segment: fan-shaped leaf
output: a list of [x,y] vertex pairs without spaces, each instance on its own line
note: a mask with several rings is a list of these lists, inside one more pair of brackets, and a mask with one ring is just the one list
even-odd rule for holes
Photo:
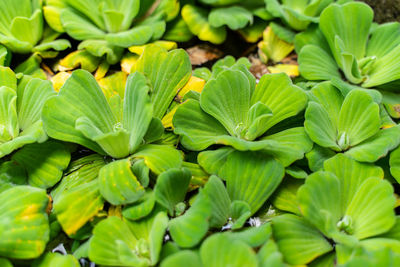
[[263,204],[279,185],[284,175],[284,168],[280,163],[271,158],[260,153],[250,152],[243,152],[235,151],[229,155],[225,164],[219,174],[226,182],[227,186],[227,190],[231,200],[240,200],[248,203],[251,209],[251,213],[254,214]]
[[194,100],[189,100],[178,107],[173,119],[174,131],[177,134],[182,135],[182,144],[189,149],[198,151],[206,148],[215,143],[219,136],[228,136],[229,134],[221,124],[215,119],[202,110],[198,101]]
[[252,249],[248,245],[241,241],[235,239],[223,234],[215,234],[208,238],[202,245],[200,249],[200,255],[204,266],[229,266],[236,267],[243,266],[254,267],[258,266],[258,261],[256,255]]
[[201,109],[219,121],[232,136],[240,137],[243,136],[243,132],[248,124],[247,118],[250,107],[250,100],[252,89],[249,80],[241,71],[227,70],[222,72],[214,79],[209,80],[206,84],[201,94],[200,101]]
[[181,167],[183,159],[181,152],[177,150],[173,147],[168,145],[159,145],[145,144],[147,145],[140,146],[134,155],[130,156],[133,158],[143,158],[144,162],[151,171],[158,175],[163,172],[171,168],[177,168]]
[[130,135],[129,146],[129,153],[133,153],[142,142],[145,135],[151,122],[152,118],[152,107],[149,96],[148,97],[149,88],[146,83],[146,78],[140,73],[135,73],[128,76],[125,93],[124,99],[123,112],[123,119],[122,123],[124,128],[128,131]]
[[379,105],[375,103],[370,95],[363,91],[359,90],[352,90],[346,97],[340,111],[338,125],[338,142],[344,135],[348,145],[352,146],[356,145],[377,133],[380,127]]
[[210,227],[219,228],[226,224],[229,218],[230,214],[230,208],[231,202],[229,196],[223,183],[218,177],[213,175],[209,179],[203,189],[201,193],[207,195],[210,200],[211,207]]
[[114,205],[118,205],[136,202],[137,201],[144,196],[145,191],[143,187],[139,182],[134,174],[132,173],[130,159],[118,160],[110,163],[105,166],[100,170],[99,175],[99,189],[101,194],[106,200]]
[[395,148],[399,145],[400,141],[400,127],[398,126],[385,129],[381,129],[378,133],[362,142],[356,146],[349,149],[349,150],[344,153],[358,161],[363,162],[374,162],[381,158],[385,157],[389,151]]
[[160,266],[163,267],[201,267],[204,265],[202,265],[200,257],[198,253],[190,250],[183,250],[169,256],[162,261]]
[[24,167],[28,175],[28,180],[30,185],[42,188],[48,188],[53,186],[61,179],[64,170],[68,167],[71,157],[69,151],[65,145],[54,141],[49,141],[42,144],[31,144],[24,147],[20,150],[13,154],[12,159],[14,160]]
[[383,233],[389,230],[395,223],[395,216],[394,209],[396,200],[393,194],[393,189],[389,182],[380,179],[375,177],[371,177],[363,182],[358,189],[350,203],[345,213],[352,218],[353,222],[354,235],[359,239],[375,236]]
[[248,10],[242,7],[238,6],[232,6],[228,7],[225,7],[213,9],[208,16],[208,20],[211,26],[217,28],[226,25],[233,30],[237,30],[243,28],[248,24],[252,24],[253,20],[253,14]]
[[267,106],[272,112],[272,116],[268,118],[264,125],[258,132],[263,133],[274,125],[283,120],[297,114],[306,107],[308,99],[306,93],[292,83],[289,77],[283,73],[273,74],[265,75],[262,77],[257,85],[251,98],[251,104],[253,105],[259,101]]
[[183,50],[179,49],[168,52],[163,48],[155,45],[147,46],[136,64],[136,71],[140,72],[146,76],[150,84],[151,97],[151,101],[153,105],[153,117],[162,119],[168,107],[175,96],[178,92],[188,81],[191,75],[191,64],[187,53]]
[[127,206],[123,209],[122,213],[124,217],[130,220],[137,220],[142,218],[150,214],[154,207],[155,203],[155,199],[154,192],[151,190],[147,190],[143,198],[139,200],[139,202]]
[[38,257],[44,250],[49,237],[50,232],[46,210],[49,202],[49,198],[44,190],[27,186],[16,186],[5,191],[0,194],[0,230],[2,237],[0,241],[0,255],[7,257],[19,259],[30,259]]
[[209,220],[211,213],[211,209],[210,200],[204,195],[199,195],[196,199],[192,206],[187,210],[185,214],[181,216],[171,220],[169,223],[169,230],[173,240],[181,247],[186,248],[192,247],[198,244],[208,231],[209,227]]
[[108,103],[99,86],[93,76],[87,72],[82,70],[78,70],[73,72],[71,76],[65,83],[57,96],[51,98],[44,104],[42,117],[47,134],[56,139],[77,143],[87,147],[99,153],[104,154],[104,151],[94,142],[86,137],[80,130],[76,129],[76,122],[78,118],[85,117],[103,133],[113,132],[113,128],[116,122]]
[[127,222],[117,217],[113,216],[98,223],[93,231],[93,235],[89,242],[89,256],[90,260],[98,264],[116,266],[145,266],[150,264],[149,259],[137,254],[136,250],[139,245],[139,241],[131,231]]
[[207,10],[203,9],[203,8],[192,5],[186,4],[182,9],[182,17],[188,26],[191,32],[199,38],[200,40],[209,41],[213,43],[218,44],[222,43],[225,39],[227,34],[225,27],[212,27],[208,22],[208,17]]
[[65,267],[79,267],[80,265],[78,261],[74,256],[70,255],[64,255],[57,253],[46,253],[44,256],[37,260],[31,265],[34,267],[50,267],[54,266]]
[[324,162],[324,170],[333,173],[338,178],[340,182],[340,186],[342,209],[342,213],[346,210],[351,201],[358,190],[359,186],[367,179],[370,177],[378,177],[383,178],[383,173],[382,169],[376,166],[370,164],[360,163],[342,154],[337,154],[334,158],[329,159]]
[[332,250],[333,249],[329,242],[320,234],[320,232],[309,223],[302,218],[291,214],[286,214],[274,218],[272,224],[274,237],[284,258],[287,263],[295,265],[306,264],[310,262],[314,259]]
[[58,197],[56,202],[54,202],[54,211],[57,216],[57,219],[61,225],[65,233],[69,235],[73,235],[100,211],[103,207],[104,201],[100,194],[99,189],[98,181],[97,179],[71,188],[61,193]]
[[341,5],[334,4],[325,9],[321,14],[320,19],[320,28],[327,40],[337,62],[341,65],[342,63],[340,52],[337,48],[335,40],[337,36],[343,41],[344,51],[353,55],[358,60],[364,57],[366,49],[366,45],[373,18],[373,11],[369,6],[363,3],[356,2],[352,2]]
[[175,215],[174,214],[175,207],[179,202],[183,202],[191,179],[191,172],[187,169],[178,169],[174,168],[166,171],[160,174],[157,179],[157,182],[154,188],[154,192],[156,201],[161,205],[166,208],[171,216]]
[[302,76],[310,80],[328,80],[334,77],[340,78],[340,75],[337,64],[330,54],[316,45],[309,44],[302,47],[298,56],[299,70]]
[[330,225],[329,224],[337,222],[341,217],[342,212],[341,207],[341,199],[340,182],[332,173],[320,171],[312,174],[307,178],[305,184],[299,188],[298,193],[297,193],[301,211],[305,218],[327,236],[330,236],[329,229]]

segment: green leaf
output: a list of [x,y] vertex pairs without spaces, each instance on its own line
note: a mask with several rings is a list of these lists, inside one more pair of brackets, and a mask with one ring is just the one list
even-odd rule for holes
[[400,24],[397,22],[392,22],[390,23],[386,23],[379,25],[372,31],[370,39],[368,43],[366,54],[367,57],[372,56],[376,56],[378,59],[386,55],[400,43]]
[[70,255],[64,255],[57,253],[46,253],[44,256],[34,262],[32,266],[35,267],[49,267],[53,266],[66,267],[80,267],[80,265],[78,261],[74,256]]
[[63,172],[68,166],[71,158],[69,151],[65,145],[54,141],[49,141],[42,144],[33,144],[27,145],[20,150],[13,154],[12,159],[24,167],[28,175],[28,180],[30,185],[46,189],[53,186],[62,178]]
[[342,208],[342,212],[346,212],[345,211],[356,193],[359,187],[364,181],[370,177],[376,177],[383,178],[384,173],[382,169],[378,167],[371,164],[364,163],[360,163],[342,154],[337,154],[336,156],[329,159],[324,162],[324,170],[333,173],[340,181],[340,187]]
[[400,80],[400,68],[398,62],[394,59],[400,56],[400,48],[399,43],[396,44],[398,45],[385,55],[375,61],[370,70],[368,74],[368,77],[362,84],[363,87],[374,87],[395,81]]
[[227,33],[224,27],[212,27],[208,21],[208,17],[207,10],[196,6],[187,4],[183,7],[181,12],[183,20],[185,21],[189,28],[191,32],[195,35],[201,40],[205,41],[209,41],[215,44],[221,44],[226,38]]
[[14,17],[11,23],[10,27],[10,31],[13,37],[20,41],[29,43],[33,46],[41,39],[43,31],[43,19],[41,10],[37,9],[30,16],[26,17]]
[[143,141],[143,139],[150,125],[152,118],[152,106],[148,94],[149,88],[146,83],[146,78],[141,74],[136,72],[133,74],[129,75],[127,80],[123,108],[123,119],[122,123],[124,128],[130,133],[129,146],[129,154],[133,153]]
[[19,185],[26,185],[27,183],[27,177],[25,169],[14,161],[4,161],[0,166],[0,193],[14,186]]
[[169,256],[164,260],[161,262],[160,266],[163,267],[200,267],[204,266],[202,265],[200,257],[198,253],[190,250],[182,250]]
[[338,130],[339,144],[341,136],[345,136],[346,142],[349,146],[355,146],[378,132],[380,127],[380,123],[379,106],[373,101],[372,97],[365,92],[360,90],[352,90],[346,97],[344,101],[339,115]]
[[293,213],[300,216],[300,211],[298,199],[297,194],[299,188],[304,182],[298,179],[291,179],[286,176],[282,183],[275,192],[272,197],[271,202],[273,206],[281,210]]
[[28,128],[41,119],[41,115],[43,106],[45,101],[56,94],[52,86],[50,81],[44,81],[40,79],[34,78],[29,80],[25,87],[20,85],[17,90],[18,97],[17,100],[17,108],[19,124],[20,128],[24,130]]
[[381,129],[378,133],[362,142],[356,146],[349,149],[345,154],[361,162],[374,162],[381,158],[385,157],[389,151],[395,148],[399,145],[400,141],[400,127],[398,126],[385,129]]
[[114,64],[118,63],[122,56],[125,49],[108,43],[107,41],[103,40],[93,40],[89,39],[89,40],[82,41],[78,46],[79,51],[80,50],[85,50],[95,57],[101,57],[105,56],[108,64]]
[[341,68],[343,63],[341,59],[341,55],[339,50],[336,45],[336,39],[337,37],[341,39],[343,43],[343,51],[352,55],[358,60],[364,57],[369,33],[373,18],[373,11],[368,5],[358,2],[352,2],[341,5],[335,4],[331,5],[322,12],[320,18],[320,28],[327,40],[333,54],[336,60]]
[[191,172],[187,169],[178,169],[174,168],[166,171],[162,173],[158,176],[156,184],[154,188],[154,192],[156,201],[161,205],[167,209],[170,216],[174,215],[175,206],[180,202],[183,202],[191,179]]
[[391,152],[390,157],[390,162],[389,160],[390,166],[390,172],[392,175],[396,180],[396,181],[400,181],[400,148],[397,148]]
[[181,152],[177,150],[173,147],[168,145],[161,145],[145,144],[147,145],[140,146],[138,150],[130,157],[137,158],[143,158],[145,163],[154,173],[158,175],[167,170],[171,168],[177,168],[181,167],[183,159]]
[[120,47],[128,48],[128,47],[136,45],[141,45],[145,44],[150,41],[150,40],[153,35],[153,28],[149,25],[141,25],[143,26],[138,26],[126,31],[119,32],[115,33],[110,33],[106,35],[105,36],[105,40],[112,45]]
[[316,144],[314,144],[313,149],[309,152],[306,155],[306,156],[310,170],[314,171],[315,172],[322,169],[324,161],[336,155],[336,153],[330,149],[328,148],[322,147]]
[[393,189],[390,183],[377,177],[371,177],[363,182],[355,194],[346,211],[346,215],[350,216],[353,220],[354,235],[359,239],[362,239],[378,235],[390,230],[395,223],[395,214],[394,209],[396,200],[393,194]]
[[8,259],[4,258],[0,258],[0,262],[1,266],[8,267],[13,267],[13,265]]
[[100,194],[99,190],[98,179],[81,184],[63,192],[58,196],[57,201],[54,202],[54,211],[57,216],[57,219],[61,225],[65,233],[69,235],[73,235],[80,229],[103,208],[104,201]]
[[279,267],[280,266],[284,266],[283,263],[283,257],[278,248],[277,244],[271,239],[269,239],[260,249],[257,254],[260,264],[261,267],[275,266]]
[[305,153],[309,152],[312,148],[312,142],[306,133],[305,129],[302,127],[297,127],[295,128],[291,128],[265,137],[261,139],[260,143],[265,142],[265,153],[272,155],[274,158],[280,162],[286,167],[293,163],[295,161],[303,158]]
[[231,6],[229,7],[223,7],[214,9],[210,12],[208,16],[208,20],[211,26],[217,28],[226,25],[233,30],[237,30],[243,28],[248,24],[253,24],[253,14],[248,10],[242,7],[238,6]]
[[34,259],[42,254],[49,239],[50,230],[46,210],[49,202],[49,198],[44,190],[27,186],[16,186],[5,191],[0,194],[0,231],[2,235],[0,242],[0,255],[3,256],[18,259]]
[[200,98],[201,109],[219,121],[232,136],[240,137],[243,136],[243,132],[248,124],[247,118],[250,107],[250,99],[253,88],[250,87],[251,84],[245,74],[240,71],[227,70],[222,72],[214,79],[209,80],[202,91]]
[[190,41],[191,38],[192,40],[193,35],[188,26],[185,22],[182,17],[179,16],[174,20],[168,23],[166,31],[163,37],[163,39],[171,41],[180,42],[185,42]]
[[286,262],[290,264],[297,265],[306,264],[310,262],[314,259],[334,249],[330,244],[320,233],[316,228],[302,218],[291,214],[286,214],[284,215],[273,218],[272,224],[274,237],[283,256]]
[[6,67],[0,66],[0,86],[5,86],[10,88],[14,90],[15,92],[17,89],[17,79],[15,73],[8,67]]
[[252,214],[250,206],[244,201],[236,200],[231,203],[230,208],[230,220],[229,225],[230,224],[232,229],[235,230],[243,227],[243,226],[250,217]]
[[169,223],[169,230],[172,238],[180,247],[185,248],[189,248],[194,246],[198,244],[203,238],[206,234],[209,228],[209,218],[211,215],[211,206],[210,199],[204,195],[199,195],[196,199],[192,206],[187,210],[185,214],[179,217],[172,219]]
[[306,93],[292,83],[291,79],[285,73],[280,73],[278,74],[269,74],[262,77],[257,85],[251,98],[251,105],[253,105],[259,101],[267,106],[272,112],[272,116],[267,118],[260,130],[258,130],[258,133],[263,133],[271,127],[287,118],[294,116],[304,109],[308,100]]
[[110,163],[105,166],[100,170],[99,175],[99,189],[102,196],[109,202],[114,205],[118,205],[132,203],[137,201],[144,196],[145,192],[143,186],[139,182],[136,177],[132,172],[130,159],[118,160]]
[[217,175],[219,171],[221,166],[226,162],[227,156],[235,150],[229,147],[223,147],[216,150],[203,151],[199,153],[197,159],[199,164],[204,170],[210,174],[214,174]]
[[[43,108],[43,112],[42,117],[46,131],[50,137],[64,141],[77,143],[87,147],[101,154],[104,154],[103,149],[95,142],[91,140],[76,128],[76,120],[85,116],[101,133],[113,132],[113,128],[116,122],[113,114],[109,106],[105,97],[96,81],[92,75],[86,71],[82,70],[75,70],[72,74],[61,88],[58,95],[47,100]],[[69,111],[67,114],[65,110]]]
[[[327,112],[322,105],[314,101],[310,101],[306,110],[304,127],[309,137],[317,144],[323,147],[327,147],[336,150],[340,150],[340,148],[336,141],[337,137],[337,126],[332,121],[330,117],[330,113]],[[334,117],[334,115],[331,116]]]
[[146,266],[150,264],[150,260],[140,255],[140,251],[136,254],[136,249],[140,247],[139,241],[132,232],[127,221],[122,220],[118,217],[112,216],[98,223],[94,229],[93,234],[89,242],[89,259],[97,264],[116,266]]
[[308,176],[304,185],[300,187],[297,194],[300,207],[302,213],[306,219],[323,233],[328,236],[332,235],[330,232],[331,223],[336,223],[341,217],[342,212],[341,207],[341,200],[340,181],[332,173],[319,171]]
[[150,84],[151,102],[153,105],[153,117],[162,119],[174,97],[178,92],[188,81],[191,75],[191,66],[188,54],[183,49],[178,49],[168,52],[163,48],[156,45],[151,45],[146,47],[143,53],[136,64],[136,71],[140,72],[146,76]]
[[[80,15],[78,12],[72,9],[62,9],[60,16],[61,22],[64,29],[71,37],[78,40],[97,39],[103,39],[106,33],[102,30],[99,27]],[[89,14],[90,13],[97,11],[97,7],[93,8],[87,7],[90,8]],[[96,17],[95,12],[92,17]],[[73,1],[68,1],[71,2]]]
[[78,231],[102,209],[104,201],[99,192],[98,179],[97,179],[99,171],[105,164],[103,158],[96,154],[85,157],[77,161],[72,162],[68,171],[68,175],[64,177],[60,183],[51,193],[53,200],[53,208],[59,222],[64,231],[69,235],[73,235]]
[[221,124],[215,119],[202,110],[199,102],[195,100],[188,100],[179,106],[173,118],[174,132],[177,134],[182,135],[181,143],[187,148],[193,150],[198,151],[202,150],[215,143],[217,138],[220,136],[228,136],[229,134]]
[[142,218],[150,214],[152,211],[154,207],[155,203],[155,198],[154,194],[152,190],[147,190],[144,196],[144,197],[137,202],[133,204],[128,205],[124,207],[122,213],[124,217],[130,220],[137,220]]
[[230,236],[236,240],[240,240],[247,244],[253,248],[257,248],[269,241],[268,240],[272,235],[272,230],[271,223],[264,223],[260,225],[255,227],[248,227],[239,231],[230,232],[226,232],[225,234]]
[[16,92],[12,89],[8,87],[2,86],[0,89],[0,129],[0,133],[1,143],[6,143],[4,142],[10,141],[15,138],[19,135],[19,127],[17,115],[16,104],[17,97]]
[[221,234],[215,234],[205,240],[200,249],[200,255],[204,266],[229,266],[236,267],[243,266],[254,267],[258,266],[258,261],[255,252],[245,243],[239,240],[232,238],[227,235]]
[[319,47],[312,45],[305,45],[301,50],[298,57],[299,69],[301,75],[307,79],[312,80],[328,80],[335,77],[340,78],[340,74],[336,63],[332,57],[325,51]]
[[223,183],[217,176],[214,175],[209,178],[201,193],[204,194],[210,199],[211,207],[210,227],[215,228],[220,228],[225,225],[230,215],[230,208],[231,202],[229,196]]
[[33,49],[36,53],[36,51],[41,52],[46,52],[47,50],[62,51],[67,49],[71,47],[71,45],[69,41],[65,39],[59,39],[57,40],[56,40],[48,42],[44,42],[34,47]]
[[231,200],[240,200],[248,203],[251,209],[251,213],[254,214],[263,204],[279,185],[282,180],[284,173],[284,168],[280,163],[271,158],[260,153],[250,152],[241,152],[235,151],[229,155],[226,162],[219,173],[220,177],[226,181],[227,190]]
[[143,158],[138,160],[134,160],[134,162],[131,167],[133,174],[138,178],[140,183],[145,187],[147,187],[149,184],[150,180],[149,173],[150,175],[150,170],[147,166]]
[[[335,131],[337,130],[337,126],[339,119],[339,115],[342,104],[344,99],[343,95],[343,91],[340,91],[329,82],[323,82],[318,84],[311,89],[311,93],[309,96],[311,101],[314,101],[320,104],[327,111],[332,122],[335,127]],[[339,85],[338,88],[343,89]]]

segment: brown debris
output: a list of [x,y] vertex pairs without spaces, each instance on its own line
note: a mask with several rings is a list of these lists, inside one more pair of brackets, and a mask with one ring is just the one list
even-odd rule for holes
[[186,51],[189,55],[190,60],[192,65],[201,65],[207,62],[215,60],[220,58],[224,55],[221,51],[206,44],[200,44],[186,49]]
[[298,65],[297,58],[297,54],[293,53],[291,53],[291,54],[282,60],[281,63],[283,64]]
[[262,62],[259,57],[253,54],[249,56],[249,60],[251,63],[250,72],[255,76],[258,81],[264,74],[269,73],[268,68],[267,70],[267,65]]

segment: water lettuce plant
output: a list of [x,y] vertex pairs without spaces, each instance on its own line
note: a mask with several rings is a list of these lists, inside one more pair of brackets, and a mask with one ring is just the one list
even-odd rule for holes
[[[303,0],[299,1],[271,0],[265,0],[266,6],[267,11],[275,18],[279,18],[287,25],[292,29],[296,31],[302,31],[307,29],[310,23],[318,23],[320,14],[326,7],[335,2],[334,0]],[[336,1],[339,2],[347,2],[346,1]]]
[[[114,158],[122,158],[134,153],[143,142],[143,139],[157,140],[161,135],[163,131],[160,120],[165,113],[180,86],[187,82],[190,74],[190,64],[186,54],[182,51],[178,50],[168,53],[160,48],[154,50],[150,47],[136,67],[137,72],[130,74],[127,80],[125,91],[123,96],[116,94],[107,99],[97,82],[91,74],[83,70],[75,70],[59,91],[58,95],[48,100],[44,106],[43,117],[46,130],[51,137],[61,140],[78,143],[101,154],[107,154]],[[163,78],[167,75],[172,75],[173,83],[166,80],[159,81],[159,77]],[[143,63],[155,57],[159,58],[157,62],[153,61],[153,65]],[[68,110],[75,110],[66,117],[63,109],[68,106]],[[150,88],[147,82],[146,75],[151,81],[151,95],[149,95]],[[162,71],[155,71],[165,66]]]
[[[258,150],[272,154],[287,165],[298,159],[302,158],[304,153],[310,149],[311,144],[302,127],[293,128],[269,135],[264,135],[269,129],[278,123],[297,114],[304,109],[308,99],[306,93],[292,83],[289,77],[285,74],[272,74],[264,75],[256,86],[254,78],[243,65],[238,65],[229,69],[223,70],[213,79],[208,80],[203,89],[198,100],[190,99],[184,103],[177,109],[173,121],[175,133],[182,136],[181,143],[188,149],[198,151],[202,150],[214,144],[221,144],[229,146],[241,151],[254,151]],[[290,152],[286,147],[291,147]]]
[[[393,189],[389,182],[383,179],[383,170],[375,166],[357,162],[339,153],[334,157],[325,161],[323,170],[311,174],[297,192],[297,196],[301,215],[286,214],[273,218],[274,236],[286,262],[290,264],[308,264],[313,260],[329,253],[325,258],[327,264],[331,265],[334,260],[343,265],[354,249],[360,246],[372,251],[384,247],[398,248],[400,244],[395,238],[382,235],[390,231],[397,221],[394,210],[395,204],[395,199],[393,195]],[[335,246],[330,243],[328,239],[332,240]]]
[[388,90],[395,89],[399,78],[400,65],[396,59],[400,50],[399,23],[395,22],[383,24],[373,27],[373,11],[368,5],[358,2],[352,2],[341,5],[332,4],[321,13],[319,28],[300,34],[296,37],[296,48],[299,53],[299,66],[301,75],[309,80],[320,80],[341,79],[341,73],[351,83],[367,88],[381,87]]
[[[199,5],[189,4],[183,6],[181,13],[183,19],[192,33],[197,36],[200,40],[209,41],[216,44],[219,44],[225,41],[227,34],[227,28],[234,30],[244,29],[248,26],[249,30],[243,30],[244,36],[250,36],[255,34],[258,37],[248,37],[251,39],[256,41],[259,37],[265,24],[263,21],[256,20],[255,22],[254,15],[264,20],[270,19],[270,15],[263,9],[264,3],[262,0],[239,1],[235,0],[219,1],[221,0],[199,0]],[[210,8],[205,8],[200,5],[206,5]]]
[[[400,129],[397,125],[389,128],[381,128],[381,118],[380,107],[366,90],[356,89],[349,91],[344,97],[341,91],[329,82],[325,82],[317,85],[310,91],[310,101],[306,110],[305,115],[304,127],[308,135],[318,146],[310,155],[311,161],[316,158],[321,159],[322,155],[335,155],[329,152],[322,152],[326,149],[337,152],[341,152],[361,162],[374,162],[383,157],[391,150],[397,147],[400,142]],[[319,168],[310,162],[310,167],[313,169]]]
[[47,140],[47,136],[44,130],[41,115],[42,109],[45,101],[55,94],[50,82],[35,78],[25,77],[18,82],[15,74],[9,67],[0,67],[0,74],[1,78],[0,83],[0,96],[2,105],[1,112],[1,130],[0,157],[10,154],[13,151],[27,144],[38,142],[41,143]]
[[111,64],[117,63],[120,59],[125,48],[135,45],[141,45],[161,38],[165,30],[166,24],[166,20],[171,19],[176,15],[179,10],[179,4],[174,0],[163,0],[154,8],[151,7],[154,1],[145,1],[135,0],[117,1],[101,0],[103,1],[89,0],[80,1],[72,0],[52,0],[47,3],[45,10],[47,14],[46,18],[49,25],[55,30],[61,32],[65,32],[74,39],[82,41],[79,45],[77,49],[84,49],[96,57],[106,56],[107,61]]
[[[5,0],[0,3],[1,16],[0,25],[0,43],[13,52],[24,54],[28,53],[37,52],[40,54],[45,55],[49,50],[58,51],[64,50],[70,46],[69,40],[61,39],[54,40],[59,36],[44,26],[44,21],[41,1],[33,0]],[[58,54],[50,52],[46,54],[54,56]]]

